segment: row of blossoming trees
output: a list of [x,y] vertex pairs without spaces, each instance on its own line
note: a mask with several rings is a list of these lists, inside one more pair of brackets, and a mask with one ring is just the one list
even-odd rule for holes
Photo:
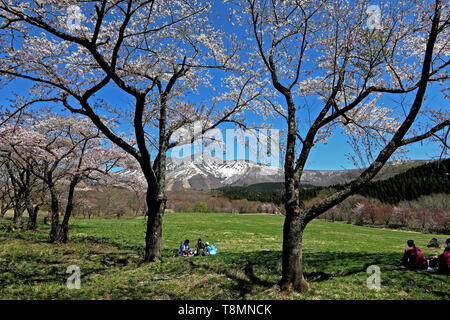
[[13,224],[15,228],[23,228],[22,216],[26,209],[29,218],[26,226],[27,230],[35,230],[39,207],[50,202],[51,229],[50,234],[50,242],[65,243],[68,239],[69,220],[73,212],[75,191],[78,184],[84,180],[101,180],[105,184],[108,173],[115,167],[119,165],[123,166],[126,158],[122,152],[116,148],[108,146],[98,129],[89,120],[78,117],[66,117],[55,114],[42,113],[34,116],[21,112],[20,117],[10,117],[9,122],[0,127],[0,147],[2,203],[5,209],[10,208],[14,210]]
[[[283,140],[286,203],[283,239],[282,288],[306,290],[308,286],[303,276],[302,251],[303,232],[308,223],[351,195],[371,180],[394,153],[412,143],[429,138],[442,142],[445,151],[449,120],[440,89],[448,88],[449,44],[449,8],[445,0],[380,2],[381,20],[367,24],[369,1],[252,0],[205,1],[199,0],[83,0],[44,0],[34,1],[0,0],[0,73],[2,81],[26,79],[33,85],[28,95],[31,101],[49,99],[73,113],[84,116],[112,143],[134,158],[145,178],[147,189],[146,201],[148,209],[145,261],[161,259],[162,220],[166,204],[166,156],[171,148],[195,141],[199,135],[215,136],[218,126],[225,124],[249,125],[246,117],[251,113],[274,117],[287,130]],[[355,159],[365,159],[367,169],[337,192],[308,207],[299,198],[300,180],[312,150],[336,132],[347,138],[355,150]],[[108,119],[131,125],[132,131],[124,136]],[[121,106],[108,93],[112,88],[128,98]],[[182,128],[190,131],[194,123],[201,123],[201,129],[192,135],[175,134]],[[427,91],[438,97],[425,107],[424,102]],[[76,16],[67,17],[68,8],[75,4],[78,8]]]
[[413,230],[447,234],[450,229],[450,211],[449,213],[450,202],[448,194],[434,194],[421,197],[413,201],[404,201],[394,205],[385,204],[375,199],[369,199],[359,195],[353,195],[338,205],[328,210],[322,217],[331,221],[342,221],[359,225],[375,225],[392,228],[408,228]]

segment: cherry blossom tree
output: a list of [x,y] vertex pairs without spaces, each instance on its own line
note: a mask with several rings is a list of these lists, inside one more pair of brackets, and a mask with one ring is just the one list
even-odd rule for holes
[[[370,1],[246,0],[231,1],[233,20],[244,27],[252,41],[247,44],[251,56],[258,60],[264,74],[271,83],[273,92],[279,95],[279,99],[269,99],[272,107],[287,126],[284,166],[285,173],[286,215],[283,234],[282,289],[306,291],[310,287],[303,276],[302,249],[304,230],[308,223],[351,195],[371,180],[394,154],[409,144],[429,138],[442,142],[444,152],[448,148],[447,139],[450,121],[448,112],[443,105],[423,106],[428,88],[442,89],[442,100],[448,87],[448,67],[450,63],[450,23],[448,2],[442,1],[402,1],[382,2],[379,6],[381,18],[374,21],[369,10]],[[307,207],[299,198],[300,181],[312,149],[337,132],[344,134],[355,150],[355,159],[367,160],[366,167],[359,177],[346,183],[341,189]],[[395,112],[393,104],[385,106],[388,98],[402,102],[403,110]],[[318,98],[310,104],[312,98]]]
[[[33,99],[44,98],[55,98],[72,112],[87,116],[107,138],[133,157],[137,162],[147,182],[146,198],[148,213],[146,238],[145,261],[161,259],[162,219],[166,203],[165,186],[166,159],[168,150],[180,144],[191,143],[200,135],[226,122],[243,124],[245,119],[243,111],[249,107],[256,108],[265,103],[261,96],[265,86],[261,85],[259,72],[246,72],[255,69],[248,66],[251,62],[241,61],[238,54],[241,44],[232,36],[213,26],[210,1],[195,0],[103,1],[30,1],[0,0],[1,35],[0,74],[4,76],[3,81],[18,78],[27,79],[35,83],[32,92]],[[129,97],[129,104],[118,106],[112,101],[108,101],[102,93],[112,87]],[[102,116],[132,125],[132,132],[124,135],[107,124]],[[176,132],[182,128],[192,129],[194,123],[201,123],[201,129],[197,134],[173,140]],[[198,99],[201,91],[203,99]]]
[[[52,224],[50,234],[50,242],[64,243],[68,241],[69,220],[73,211],[74,194],[76,185],[83,179],[100,179],[99,175],[106,174],[124,159],[123,153],[101,142],[103,138],[98,130],[89,120],[76,117],[67,117],[50,115],[23,121],[18,125],[6,125],[0,129],[0,143],[1,151],[10,163],[14,163],[16,168],[24,168],[24,175],[28,180],[32,176],[44,182],[50,194]],[[66,203],[62,222],[59,221],[61,208],[57,185],[68,187]],[[30,196],[26,189],[23,193],[27,209],[30,202]],[[31,216],[32,208],[29,209],[30,219],[36,221],[34,212]],[[13,182],[21,187],[20,182]]]
[[387,205],[379,204],[381,205],[377,206],[376,211],[377,221],[388,226],[391,221],[393,213],[393,208]]
[[[10,205],[14,210],[14,214],[13,221],[15,228],[22,228],[22,216],[25,209],[22,199],[23,199],[23,193],[19,185],[16,181],[20,181],[20,177],[24,177],[25,175],[24,173],[19,171],[13,170],[10,166],[6,167],[7,161],[3,161],[2,167],[5,174],[4,177],[4,187],[7,193],[3,197],[5,198],[4,201],[7,209]],[[10,198],[9,205],[6,205],[7,201],[8,202],[7,198]],[[17,171],[17,175],[13,174]],[[19,179],[15,178],[18,177]]]
[[123,187],[131,191],[133,196],[130,196],[127,202],[127,206],[134,211],[135,216],[142,214],[145,216],[147,211],[146,208],[145,197],[147,186],[146,180],[136,166],[132,163],[126,163],[124,170],[113,174],[107,175],[109,180],[108,184],[112,184]]
[[25,209],[28,213],[29,217],[26,229],[28,230],[35,230],[36,224],[37,214],[39,210],[39,205],[33,206],[34,203],[39,192],[40,185],[38,179],[32,175],[29,165],[22,166],[22,165],[12,160],[11,153],[8,152],[4,160],[4,166],[8,174],[8,181],[6,183],[10,185],[12,190],[12,196],[11,198],[14,210],[13,223],[16,228],[22,228],[22,219]]
[[0,169],[2,173],[1,190],[2,211],[1,216],[5,214],[8,209],[14,209],[13,224],[14,228],[21,229],[23,226],[23,212],[27,211],[29,215],[29,219],[26,228],[29,230],[34,230],[36,225],[36,220],[35,213],[38,214],[39,206],[33,207],[33,204],[39,194],[39,189],[40,185],[38,180],[32,174],[28,165],[24,166],[12,160],[12,153],[8,150],[3,149],[0,153]]
[[10,181],[8,172],[5,167],[5,160],[3,159],[0,164],[0,218],[3,218],[8,210],[12,209],[14,201],[11,182]]
[[[15,161],[9,149],[3,149],[0,153],[0,167],[3,174],[2,186],[4,191],[2,195],[2,208],[6,211],[10,205],[14,210],[13,224],[17,228],[22,228],[22,217],[25,210],[28,212],[29,218],[26,226],[27,230],[35,230],[36,227],[37,217],[40,207],[45,201],[45,184],[34,176],[31,171],[29,164],[25,164]],[[11,108],[1,110],[0,116],[3,120],[1,125],[8,123],[9,126],[17,126],[23,119],[31,116],[31,113],[25,113],[24,110],[30,104],[26,104],[21,106],[14,105],[10,107],[14,110],[11,113]],[[9,206],[7,199],[10,199]]]

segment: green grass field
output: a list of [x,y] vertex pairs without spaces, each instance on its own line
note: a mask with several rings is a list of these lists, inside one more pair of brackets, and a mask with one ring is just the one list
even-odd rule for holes
[[[441,253],[444,249],[430,249],[425,246],[433,235],[380,229],[320,221],[314,221],[308,225],[304,237],[304,255],[306,275],[312,289],[305,294],[293,292],[281,293],[277,284],[281,277],[281,253],[283,217],[270,215],[192,214],[166,214],[164,218],[163,239],[163,262],[141,264],[145,234],[145,219],[111,220],[88,220],[74,219],[70,228],[70,244],[54,245],[45,243],[49,227],[40,224],[37,232],[21,232],[7,233],[0,230],[0,299],[450,299],[450,284],[447,276],[420,271],[399,270],[396,266],[409,239],[415,240],[428,256]],[[174,257],[180,242],[188,237],[194,245],[198,237],[218,245],[219,255],[187,258]],[[80,266],[82,277],[80,290],[69,290],[66,286],[66,280],[70,275],[65,273],[69,265]],[[369,265],[378,265],[381,270],[381,290],[369,290],[365,284],[369,275],[366,271]]]

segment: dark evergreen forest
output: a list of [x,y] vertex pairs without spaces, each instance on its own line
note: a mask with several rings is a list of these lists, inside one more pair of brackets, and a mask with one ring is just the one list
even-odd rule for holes
[[[413,200],[417,199],[421,196],[437,193],[450,194],[450,158],[423,164],[384,180],[372,181],[357,193],[369,198],[374,198],[384,203],[393,205],[405,200]],[[272,202],[278,205],[282,205],[284,200],[284,187],[283,183],[262,183],[241,187],[226,187],[215,190],[215,193],[223,195],[233,200],[240,199],[246,199],[250,201]],[[318,195],[321,190],[332,188],[339,189],[341,185],[336,185],[328,187],[317,187],[309,185],[304,185],[300,192],[300,199],[304,201],[310,200]]]

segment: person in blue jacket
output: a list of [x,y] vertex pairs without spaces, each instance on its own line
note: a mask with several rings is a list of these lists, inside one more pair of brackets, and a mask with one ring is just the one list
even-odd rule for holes
[[187,239],[183,242],[185,243],[181,243],[179,249],[179,254],[180,256],[184,256],[188,257],[192,256],[192,252],[189,245],[189,240]]

